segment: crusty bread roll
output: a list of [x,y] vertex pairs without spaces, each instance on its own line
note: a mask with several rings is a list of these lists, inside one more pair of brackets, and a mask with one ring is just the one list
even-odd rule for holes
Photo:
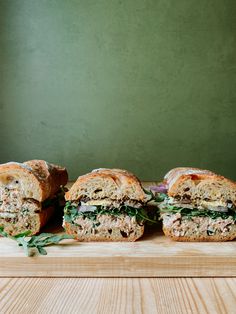
[[[138,221],[135,216],[131,216],[124,210],[129,206],[134,207],[137,212],[146,200],[146,195],[143,190],[140,181],[131,173],[125,170],[117,169],[107,169],[102,168],[94,170],[86,175],[80,176],[71,188],[66,194],[65,197],[68,202],[79,214],[74,216],[67,213],[68,209],[65,209],[65,212],[63,225],[67,233],[75,236],[80,241],[135,241],[143,235],[144,229],[143,221]],[[85,213],[96,211],[97,208],[102,208],[107,211],[104,213],[97,212],[91,218],[82,213],[82,206]],[[118,211],[116,215],[111,210],[118,207]],[[121,205],[123,211],[119,212]]]
[[136,176],[125,170],[117,169],[104,169],[96,169],[89,173],[85,175],[79,177],[68,192],[66,193],[65,197],[67,201],[70,200],[72,201],[79,200],[86,197],[90,199],[102,199],[107,198],[111,200],[117,200],[119,201],[125,198],[142,202],[145,200],[146,196],[143,190],[140,182]]
[[22,163],[12,162],[0,165],[0,226],[3,226],[5,231],[10,234],[13,235],[20,233],[27,230],[30,230],[32,235],[39,232],[40,228],[45,225],[48,220],[52,215],[54,207],[49,204],[45,207],[45,201],[55,198],[55,194],[59,191],[61,185],[66,185],[68,179],[68,175],[66,169],[42,160],[33,160]]
[[36,200],[42,202],[47,199],[54,195],[58,190],[61,185],[65,185],[68,180],[68,175],[66,169],[56,165],[47,162],[43,160],[31,160],[23,163],[11,162],[0,165],[0,187],[8,186],[21,188],[20,189],[22,197],[27,198],[31,198]]
[[167,185],[168,189],[168,195],[172,197],[182,199],[186,198],[190,200],[199,204],[199,205],[205,202],[220,202],[226,206],[227,201],[231,201],[235,207],[236,205],[236,183],[222,176],[216,174],[208,170],[204,170],[196,168],[191,168],[184,167],[180,168],[175,168],[170,171],[165,175],[164,180]]
[[163,230],[166,235],[177,241],[226,241],[236,239],[236,233],[236,183],[222,176],[216,174],[208,170],[204,170],[196,168],[181,167],[172,169],[165,175],[163,183],[166,185],[168,197],[159,205],[163,224]]

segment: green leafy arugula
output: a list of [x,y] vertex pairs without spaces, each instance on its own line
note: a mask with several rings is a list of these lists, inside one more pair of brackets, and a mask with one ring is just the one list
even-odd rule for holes
[[[200,210],[196,208],[191,209],[191,208],[178,207],[173,205],[167,204],[160,209],[159,207],[159,213],[169,213],[174,214],[179,213],[186,218],[190,219],[193,217],[208,217],[214,219],[220,218],[225,219],[232,217],[235,222],[236,220],[236,211],[230,209],[226,212],[222,212],[209,210]],[[146,194],[150,195],[150,200],[147,202],[153,201],[157,203],[161,203],[165,200],[168,199],[168,195],[164,193],[155,193],[155,194],[150,190],[143,189]]]
[[196,208],[192,209],[188,208],[178,207],[169,205],[165,205],[167,206],[165,207],[160,210],[162,214],[163,213],[167,213],[174,214],[179,213],[183,216],[189,219],[190,219],[197,216],[200,217],[208,217],[214,219],[220,218],[225,219],[230,218],[228,217],[233,217],[234,221],[236,221],[236,212],[232,210],[228,210],[228,212],[223,212],[208,210],[200,210]]
[[114,208],[108,209],[107,207],[101,206],[96,206],[96,209],[93,211],[85,211],[87,212],[78,211],[77,207],[73,206],[69,200],[66,204],[64,211],[64,220],[70,223],[73,223],[76,218],[80,216],[84,219],[87,218],[93,221],[96,221],[98,215],[112,215],[117,217],[123,214],[127,215],[131,217],[136,217],[137,221],[140,223],[147,221],[151,223],[157,223],[157,220],[155,220],[150,217],[149,216],[147,211],[143,208],[135,208],[130,206],[124,205],[118,208]]
[[148,203],[152,201],[159,203],[164,201],[168,196],[167,194],[163,193],[154,193],[150,190],[147,190],[143,188],[144,192],[151,197],[150,198],[148,201]]
[[29,257],[34,256],[36,252],[37,252],[42,255],[47,255],[47,251],[43,248],[50,245],[57,244],[61,241],[65,239],[73,239],[74,237],[70,235],[65,234],[57,235],[50,233],[40,233],[42,234],[32,236],[29,238],[31,231],[28,231],[12,236],[5,232],[3,227],[0,227],[0,234],[4,237],[6,237],[16,241],[18,245],[23,247],[25,254]]

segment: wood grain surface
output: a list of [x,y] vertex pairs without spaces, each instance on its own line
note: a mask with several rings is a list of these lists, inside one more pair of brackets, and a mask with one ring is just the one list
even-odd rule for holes
[[145,313],[143,314],[155,313],[172,314],[177,313],[181,314],[186,313],[197,313],[201,314],[210,313],[232,314],[236,313],[236,279],[230,278],[226,279],[220,278],[211,279],[205,278],[197,278],[193,279],[189,278],[155,278],[150,279],[110,278],[101,279],[83,278],[71,278],[67,279],[59,278],[29,278],[15,279],[5,278],[0,280],[0,310],[1,314],[8,313],[68,313],[94,314],[99,313],[117,313],[121,314],[126,313]]

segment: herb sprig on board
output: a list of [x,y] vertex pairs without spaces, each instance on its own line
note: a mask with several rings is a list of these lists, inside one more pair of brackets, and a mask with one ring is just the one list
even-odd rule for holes
[[70,223],[73,223],[76,218],[80,216],[84,219],[87,218],[91,220],[96,221],[97,219],[97,215],[112,215],[118,217],[123,214],[127,215],[131,217],[136,217],[136,218],[139,223],[147,221],[151,223],[157,223],[157,220],[153,220],[148,216],[148,212],[143,208],[137,208],[125,205],[120,206],[122,207],[116,208],[107,208],[103,206],[96,206],[96,209],[92,211],[80,211],[77,209],[79,208],[72,205],[71,202],[67,202],[64,211],[64,220]]
[[208,217],[214,219],[220,218],[225,219],[232,217],[236,222],[236,212],[232,210],[228,210],[227,212],[222,212],[210,210],[200,210],[196,208],[191,209],[189,208],[178,207],[169,205],[161,209],[162,214],[163,213],[167,213],[174,214],[179,213],[183,216],[189,219],[190,219],[193,217]]
[[30,257],[35,255],[37,252],[42,255],[47,255],[47,251],[43,248],[50,245],[57,244],[61,241],[65,239],[73,239],[74,237],[70,235],[64,234],[58,235],[50,233],[40,233],[42,234],[32,236],[29,238],[31,232],[29,231],[28,231],[12,236],[5,232],[3,227],[0,227],[0,235],[4,237],[9,238],[17,242],[19,246],[22,246],[26,255],[26,256]]

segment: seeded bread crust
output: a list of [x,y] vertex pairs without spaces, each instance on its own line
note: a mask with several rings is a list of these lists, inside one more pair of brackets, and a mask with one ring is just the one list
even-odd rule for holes
[[22,198],[31,198],[41,202],[53,196],[59,189],[61,185],[65,186],[68,180],[68,176],[66,168],[61,167],[47,162],[43,160],[31,160],[23,163],[11,162],[0,165],[0,188],[3,188],[14,182],[18,183],[20,187],[22,195]]
[[136,176],[125,170],[117,169],[96,169],[91,172],[85,175],[79,177],[70,190],[66,193],[65,197],[67,201],[77,201],[84,197],[88,197],[90,199],[100,199],[107,198],[113,200],[121,200],[125,198],[141,202],[145,201],[146,196],[143,190],[140,182]]
[[205,199],[215,201],[221,201],[226,202],[230,200],[236,207],[236,183],[220,175],[218,175],[208,170],[204,170],[196,168],[191,168],[183,167],[181,168],[175,168],[170,171],[165,175],[164,179],[164,183],[167,184],[168,190],[168,195],[171,197],[176,197],[183,198],[184,196],[191,200],[197,199]]

